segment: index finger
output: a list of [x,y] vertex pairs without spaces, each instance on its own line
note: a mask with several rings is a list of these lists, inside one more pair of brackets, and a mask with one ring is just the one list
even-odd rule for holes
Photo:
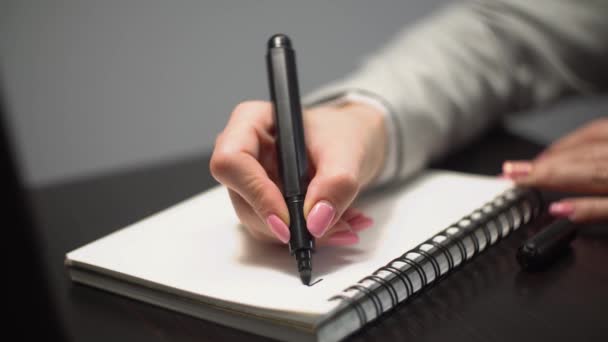
[[269,215],[276,214],[288,225],[289,217],[284,200],[279,188],[270,178],[267,171],[260,163],[262,145],[274,139],[270,133],[273,124],[270,104],[265,102],[247,102],[240,105],[234,110],[224,131],[218,136],[211,160],[210,166],[211,172],[218,181],[237,193],[244,198],[264,222]]
[[[608,161],[604,160],[589,159],[576,162],[570,162],[566,159],[549,157],[532,163],[529,168],[529,173],[524,176],[519,176],[514,179],[517,185],[541,187],[548,190],[570,192],[597,194],[603,194],[608,193]],[[522,163],[515,162],[511,165],[516,165]]]

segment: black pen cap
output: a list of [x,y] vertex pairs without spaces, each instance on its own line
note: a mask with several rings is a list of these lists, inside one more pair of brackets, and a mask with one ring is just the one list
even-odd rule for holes
[[268,41],[268,49],[280,47],[285,48],[292,48],[291,45],[291,41],[287,35],[283,34],[274,34]]
[[544,229],[529,239],[524,242],[518,250],[516,257],[521,267],[526,270],[538,270],[544,268],[552,263],[568,250],[571,241],[575,238],[577,231],[577,226],[567,219],[561,219],[555,221]]

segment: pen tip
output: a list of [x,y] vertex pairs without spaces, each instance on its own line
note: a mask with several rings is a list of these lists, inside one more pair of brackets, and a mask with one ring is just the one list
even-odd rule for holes
[[301,249],[295,252],[298,267],[297,268],[299,272],[302,283],[309,286],[311,280],[312,266],[311,253],[311,249]]
[[310,285],[311,277],[311,270],[307,269],[305,269],[300,271],[300,276],[301,280],[304,285]]

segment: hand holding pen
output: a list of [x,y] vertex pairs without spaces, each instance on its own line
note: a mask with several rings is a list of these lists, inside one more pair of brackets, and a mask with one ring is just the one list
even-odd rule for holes
[[[357,232],[372,226],[372,220],[364,214],[351,206],[359,191],[378,174],[383,163],[386,137],[383,114],[371,106],[351,103],[340,106],[319,107],[303,111],[303,118],[310,180],[304,202],[304,214],[309,232],[317,239],[317,246],[328,245],[340,246],[356,244],[358,240]],[[290,239],[289,225],[290,217],[280,186],[272,105],[268,102],[258,101],[249,101],[239,104],[233,111],[226,127],[217,138],[210,165],[212,175],[229,189],[230,197],[239,219],[252,235],[261,240],[286,244]]]

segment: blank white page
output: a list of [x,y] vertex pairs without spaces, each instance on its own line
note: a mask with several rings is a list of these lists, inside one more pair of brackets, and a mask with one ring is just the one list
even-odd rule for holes
[[512,186],[510,182],[489,177],[434,171],[428,171],[403,186],[362,198],[356,206],[374,219],[374,227],[360,233],[361,243],[351,247],[320,247],[313,256],[313,279],[324,278],[312,287],[301,285],[294,260],[285,245],[271,245],[256,241],[239,225],[225,188],[217,187],[69,253],[67,259],[120,273],[194,294],[265,309],[310,315],[326,314],[337,303],[328,299],[390,261],[446,228]]

